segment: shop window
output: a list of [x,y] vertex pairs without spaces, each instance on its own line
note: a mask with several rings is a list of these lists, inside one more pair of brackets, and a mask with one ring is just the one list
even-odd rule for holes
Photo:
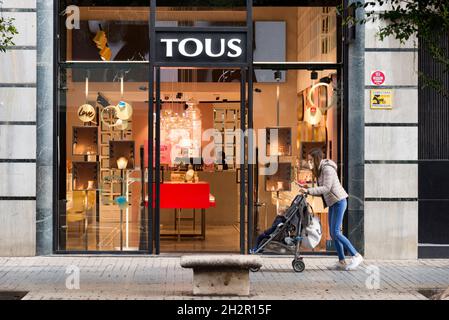
[[[259,185],[256,202],[265,204],[256,208],[256,217],[257,229],[263,230],[269,227],[275,216],[285,209],[299,192],[299,185],[317,186],[307,163],[307,154],[316,147],[322,149],[325,156],[341,166],[340,136],[341,136],[339,93],[337,78],[337,72],[333,70],[319,71],[311,78],[311,72],[304,70],[287,70],[285,77],[286,81],[268,84],[257,84],[257,91],[254,96],[254,126],[256,130],[277,130],[277,137],[274,141],[270,135],[266,144],[273,144],[278,149],[277,157],[272,160],[278,162],[276,172],[267,175],[262,174],[265,164],[258,162],[259,176]],[[328,209],[324,207],[321,197],[308,196],[308,201],[316,216],[320,219],[323,230],[323,236],[321,242],[313,251],[318,252],[333,250],[332,244],[328,230]],[[291,152],[280,152],[279,150],[291,150]],[[271,75],[275,74],[275,70],[271,70]]]

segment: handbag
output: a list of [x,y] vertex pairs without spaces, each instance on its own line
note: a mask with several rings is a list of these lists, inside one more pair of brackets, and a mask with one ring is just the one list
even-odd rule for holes
[[313,212],[308,214],[308,221],[304,226],[301,231],[301,246],[309,249],[313,249],[320,243],[322,236],[322,230],[321,221],[314,215]]

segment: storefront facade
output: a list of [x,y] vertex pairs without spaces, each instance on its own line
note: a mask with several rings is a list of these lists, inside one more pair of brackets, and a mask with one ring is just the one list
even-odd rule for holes
[[[400,44],[392,40],[381,42],[375,39],[375,25],[344,28],[336,11],[337,1],[233,1],[220,6],[217,2],[201,1],[189,7],[176,1],[60,1],[53,4],[31,1],[6,1],[1,10],[24,22],[33,21],[35,36],[23,38],[3,59],[17,69],[12,76],[3,76],[0,89],[7,105],[1,125],[8,138],[0,164],[9,184],[2,185],[0,197],[4,220],[1,233],[1,255],[83,254],[87,253],[150,254],[197,252],[247,253],[255,238],[291,200],[299,189],[293,181],[312,184],[304,157],[311,148],[320,148],[339,165],[339,175],[350,196],[344,231],[360,251],[370,258],[403,259],[445,255],[445,237],[425,238],[429,225],[422,216],[426,202],[418,193],[418,82],[416,74],[418,49],[412,43]],[[312,254],[333,254],[334,250],[327,234],[327,212],[320,200],[311,198],[310,202],[327,235]],[[385,95],[394,100],[380,107],[371,101],[375,95]],[[12,106],[28,104],[29,112],[16,112]],[[29,148],[14,147],[25,143],[32,143]],[[435,216],[445,224],[445,216]],[[277,169],[270,171],[273,162]]]

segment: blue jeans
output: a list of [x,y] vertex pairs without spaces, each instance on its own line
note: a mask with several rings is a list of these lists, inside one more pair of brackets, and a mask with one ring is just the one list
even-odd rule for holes
[[333,205],[329,209],[329,225],[330,235],[334,242],[334,244],[340,261],[345,259],[344,250],[345,248],[353,256],[357,254],[356,250],[348,239],[342,234],[341,229],[343,221],[344,214],[346,210],[347,204],[347,200],[343,199]]

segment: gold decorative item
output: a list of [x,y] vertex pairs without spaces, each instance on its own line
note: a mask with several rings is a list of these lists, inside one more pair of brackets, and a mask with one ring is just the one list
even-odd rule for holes
[[133,112],[132,106],[128,103],[123,101],[120,101],[117,105],[115,109],[117,118],[121,120],[127,120],[131,119]]
[[[120,112],[119,108],[116,106],[109,106],[107,107],[102,109],[101,113],[100,114],[100,118],[103,124],[108,127],[116,127],[120,130],[125,130],[128,126],[128,120],[119,118],[119,113],[122,118],[125,118],[125,114],[129,112],[129,110],[126,111],[121,113]],[[104,118],[104,113],[107,112],[111,112],[109,111],[113,111],[115,116],[117,119],[115,123],[108,123]],[[131,114],[132,116],[132,112],[131,110]]]
[[84,123],[93,122],[94,118],[95,120],[96,113],[95,109],[92,105],[88,104],[82,104],[78,109],[78,118]]

